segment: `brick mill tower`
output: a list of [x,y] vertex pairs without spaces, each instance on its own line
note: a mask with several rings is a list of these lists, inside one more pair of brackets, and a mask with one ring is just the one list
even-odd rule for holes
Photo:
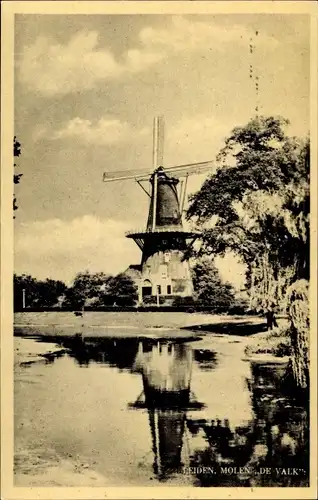
[[[157,304],[166,302],[178,296],[190,298],[193,294],[193,287],[189,264],[184,258],[187,240],[194,239],[197,235],[193,232],[186,231],[183,227],[182,216],[186,193],[188,175],[211,170],[212,162],[204,162],[167,168],[163,169],[163,145],[164,125],[162,117],[156,117],[154,121],[153,144],[153,171],[144,173],[140,170],[133,173],[128,171],[105,173],[103,178],[104,182],[123,181],[134,179],[148,196],[150,200],[148,217],[145,229],[127,233],[126,236],[134,240],[142,252],[141,263],[130,267],[128,272],[135,281],[138,287],[138,303],[156,302]],[[148,189],[144,187],[144,182],[148,182]]]

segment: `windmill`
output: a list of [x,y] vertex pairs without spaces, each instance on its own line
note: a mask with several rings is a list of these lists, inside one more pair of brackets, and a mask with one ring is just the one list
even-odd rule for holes
[[189,265],[183,258],[187,240],[196,238],[198,233],[187,231],[183,228],[182,217],[186,196],[188,176],[211,171],[214,162],[209,161],[163,168],[164,126],[163,117],[155,117],[153,131],[153,168],[151,172],[144,170],[105,172],[103,176],[103,182],[128,181],[135,180],[150,199],[148,218],[145,229],[128,232],[125,236],[134,240],[142,252],[141,266],[130,266],[138,276],[134,276],[138,289],[139,304],[147,301],[146,297],[156,297],[158,306],[160,296],[164,296],[166,301],[177,296],[193,296],[193,288]]

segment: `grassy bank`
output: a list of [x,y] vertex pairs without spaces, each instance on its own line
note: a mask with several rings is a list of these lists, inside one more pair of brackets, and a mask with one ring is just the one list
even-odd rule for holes
[[[83,317],[77,317],[72,313],[63,312],[57,313],[50,312],[44,313],[16,313],[14,324],[15,335],[22,336],[34,335],[53,336],[82,334],[86,337],[122,337],[151,336],[188,337],[195,336],[199,337],[203,336],[208,338],[210,334],[225,335],[244,337],[248,347],[247,354],[264,353],[272,353],[280,355],[287,340],[283,338],[281,331],[267,332],[265,318],[258,316],[217,315],[201,313],[185,313],[179,312],[163,313],[158,311],[153,313],[147,312],[140,313],[124,312],[109,313],[101,312],[86,312]],[[287,321],[279,319],[280,328]]]
[[242,324],[242,330],[250,324],[255,324],[264,323],[263,318],[248,315],[244,316],[198,313],[172,312],[169,313],[165,312],[158,311],[154,312],[85,312],[83,317],[76,317],[72,312],[46,312],[36,313],[32,312],[16,313],[14,317],[14,321],[15,331],[21,328],[29,327],[29,331],[34,330],[40,332],[58,331],[65,332],[76,333],[82,330],[101,332],[109,330],[122,330],[126,331],[135,329],[138,330],[158,328],[167,329],[181,329],[185,328],[193,330],[198,330],[208,332],[216,328],[219,333],[232,333],[223,331],[226,325],[227,330],[232,330],[237,325]]
[[251,357],[259,355],[270,355],[277,358],[289,357],[291,354],[291,341],[288,332],[288,321],[285,319],[280,319],[277,327],[270,331],[253,335],[249,338],[249,342],[245,349],[246,356]]

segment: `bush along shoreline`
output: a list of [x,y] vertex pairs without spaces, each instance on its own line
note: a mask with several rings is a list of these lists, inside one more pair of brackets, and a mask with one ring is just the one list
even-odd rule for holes
[[307,280],[298,280],[289,287],[286,292],[287,300],[287,319],[279,321],[278,326],[263,334],[256,334],[245,349],[245,353],[248,359],[260,360],[266,357],[269,362],[286,362],[286,370],[284,379],[290,390],[294,390],[294,396],[301,399],[308,404],[309,388],[309,334],[310,330],[309,307],[309,284]]

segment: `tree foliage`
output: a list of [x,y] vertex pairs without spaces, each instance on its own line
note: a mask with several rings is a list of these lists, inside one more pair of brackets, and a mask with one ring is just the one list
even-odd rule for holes
[[23,309],[23,293],[25,293],[25,304],[26,308],[35,308],[58,307],[68,308],[74,310],[79,310],[86,306],[91,306],[96,307],[108,305],[133,305],[137,298],[137,288],[131,278],[122,273],[115,276],[106,275],[104,272],[92,273],[85,271],[77,274],[72,284],[68,287],[62,281],[49,279],[42,281],[36,279],[29,275],[24,274],[20,276],[14,274],[14,309],[17,311]]
[[195,296],[196,301],[201,305],[219,308],[228,308],[234,306],[236,301],[233,287],[229,283],[225,283],[222,281],[218,270],[214,263],[213,259],[209,258],[202,258],[193,266],[192,273]]
[[107,281],[110,277],[102,272],[98,273],[89,273],[89,271],[85,271],[77,274],[71,286],[66,290],[65,297],[64,306],[69,307],[73,309],[81,309],[88,301],[92,301],[92,299],[98,298],[102,287]]
[[309,336],[310,318],[309,295],[309,285],[307,280],[298,280],[289,287],[287,291],[289,305],[288,310],[288,315],[290,319],[290,326],[289,330],[291,341],[292,352],[291,359],[291,365],[297,387],[306,390],[309,386]]
[[100,296],[100,301],[105,304],[129,305],[133,305],[137,299],[137,287],[131,278],[124,273],[121,273],[116,276],[109,279],[101,297]]
[[[16,137],[14,137],[13,146],[13,154],[14,158],[18,158],[21,154],[21,145],[18,141]],[[23,174],[18,174],[14,173],[13,180],[14,184],[19,184],[21,178]],[[14,194],[13,205],[13,210],[16,211],[18,207],[17,204],[17,200],[15,195]],[[14,168],[17,166],[14,159],[14,161]]]
[[97,273],[89,273],[89,270],[82,273],[78,273],[73,282],[71,287],[66,291],[64,305],[73,309],[79,309],[86,305],[102,306],[105,305],[133,305],[137,297],[137,289],[131,278],[122,273],[115,276],[111,276],[101,272]]
[[235,252],[247,266],[247,284],[253,291],[254,305],[264,310],[271,301],[277,301],[279,293],[294,279],[309,277],[309,141],[303,141],[286,135],[285,129],[288,124],[287,120],[280,117],[258,117],[253,119],[245,126],[235,128],[225,142],[225,146],[217,156],[217,171],[204,182],[200,190],[192,196],[187,214],[188,219],[192,219],[198,225],[202,235],[199,249],[190,248],[189,253],[199,256],[221,254],[229,250]]
[[49,279],[41,281],[34,278],[32,276],[23,274],[22,276],[14,275],[14,310],[23,310],[23,294],[25,294],[25,304],[26,308],[38,308],[53,307],[58,305],[59,300],[63,295],[67,287],[62,281]]

